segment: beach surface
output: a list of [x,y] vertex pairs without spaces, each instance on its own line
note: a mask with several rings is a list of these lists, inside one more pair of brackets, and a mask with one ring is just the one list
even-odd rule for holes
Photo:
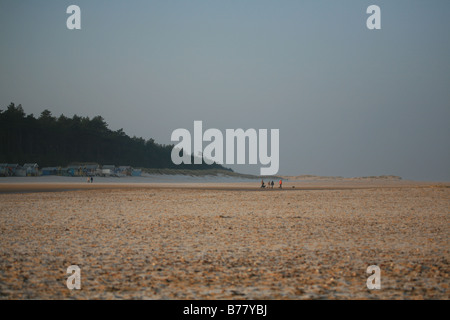
[[[449,299],[450,201],[450,184],[374,179],[293,180],[285,182],[282,189],[259,189],[260,181],[224,181],[198,179],[183,183],[175,180],[141,180],[95,179],[93,184],[68,178],[58,179],[33,178],[0,180],[0,299]],[[367,267],[377,264],[381,271],[381,290],[367,289]],[[81,268],[81,290],[69,290],[66,285],[69,275],[65,272],[72,264]]]

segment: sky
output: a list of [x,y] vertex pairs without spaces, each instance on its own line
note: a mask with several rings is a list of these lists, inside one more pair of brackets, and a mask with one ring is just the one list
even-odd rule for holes
[[[120,1],[48,0],[44,1],[0,0],[0,109],[4,110],[11,102],[22,105],[26,113],[37,116],[46,108],[56,115],[102,116],[112,130],[123,129],[128,135],[155,139],[158,143],[169,144],[172,132],[179,127],[193,132],[194,120],[203,120],[203,129],[280,129],[279,175],[308,174],[351,177],[381,175],[396,175],[406,179],[450,182],[450,0],[399,0],[393,1],[335,0],[214,0]],[[68,30],[66,8],[73,3],[81,8],[81,30]],[[381,8],[381,30],[369,30],[365,23],[370,15],[365,11],[372,4]],[[237,172],[259,174],[259,165],[228,165]]]

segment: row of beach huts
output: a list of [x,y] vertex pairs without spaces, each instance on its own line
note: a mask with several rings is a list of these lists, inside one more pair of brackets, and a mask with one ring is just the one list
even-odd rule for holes
[[38,163],[27,163],[23,165],[0,163],[0,176],[6,177],[9,176],[17,176],[21,177],[30,176],[46,176],[53,175],[79,177],[94,176],[110,177],[133,176],[141,176],[143,170],[139,169],[136,169],[130,166],[100,165],[98,164],[72,165],[65,167],[49,167],[39,168]]

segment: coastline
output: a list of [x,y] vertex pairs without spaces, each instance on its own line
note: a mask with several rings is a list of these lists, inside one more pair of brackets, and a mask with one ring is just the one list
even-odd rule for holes
[[93,183],[87,183],[84,177],[61,177],[57,176],[35,177],[7,177],[0,178],[0,193],[58,192],[84,190],[147,189],[195,189],[257,191],[287,191],[322,190],[363,189],[374,188],[399,188],[422,187],[450,187],[450,182],[431,182],[388,179],[334,178],[312,178],[301,180],[284,180],[282,190],[278,188],[277,182],[273,189],[260,189],[260,180],[223,177],[193,177],[178,175],[169,176],[165,175],[153,175],[145,177],[129,177],[111,178],[95,177]]

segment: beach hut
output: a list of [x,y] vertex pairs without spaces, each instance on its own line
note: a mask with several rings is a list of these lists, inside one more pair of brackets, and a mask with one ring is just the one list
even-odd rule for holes
[[23,166],[24,171],[25,169],[26,175],[27,176],[38,176],[39,174],[39,167],[37,163],[25,163]]
[[6,167],[5,172],[6,176],[26,176],[26,171],[18,164],[6,164]]
[[98,171],[100,166],[97,164],[88,164],[90,165],[85,165],[83,170],[85,174],[85,175],[89,176],[93,176],[98,174]]
[[142,170],[140,169],[134,169],[133,168],[132,173],[131,175],[134,176],[141,176],[142,172]]
[[45,167],[41,169],[41,171],[43,176],[52,175],[58,175],[60,171],[60,168],[56,167]]
[[83,169],[81,166],[73,165],[72,166],[68,166],[67,168],[62,169],[63,175],[70,176],[82,176],[83,174]]
[[102,176],[102,168],[101,170],[100,165],[95,171],[95,175],[98,176]]
[[115,175],[116,168],[115,165],[103,165],[102,168],[102,176],[110,176]]
[[3,177],[7,176],[7,175],[9,171],[7,168],[7,164],[5,163],[0,163],[0,176],[4,176]]
[[132,175],[132,170],[134,169],[130,166],[119,166],[117,170],[118,173],[123,175],[130,176]]

